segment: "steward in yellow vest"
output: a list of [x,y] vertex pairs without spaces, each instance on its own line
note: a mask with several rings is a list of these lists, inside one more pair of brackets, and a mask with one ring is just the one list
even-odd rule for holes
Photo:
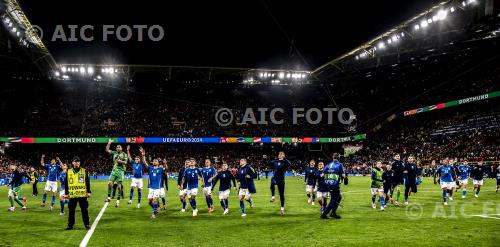
[[73,168],[67,170],[67,176],[65,182],[65,195],[69,200],[68,208],[69,210],[68,226],[67,226],[66,230],[72,230],[75,222],[75,210],[78,203],[80,206],[83,221],[86,229],[90,229],[90,225],[88,211],[88,202],[87,198],[91,196],[90,184],[90,180],[88,172],[85,168],[80,168],[80,161],[79,157],[74,157],[72,161]]

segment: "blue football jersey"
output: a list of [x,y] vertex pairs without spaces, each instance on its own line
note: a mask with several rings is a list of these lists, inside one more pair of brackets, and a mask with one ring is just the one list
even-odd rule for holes
[[164,168],[160,167],[156,167],[150,166],[148,168],[149,182],[149,186],[147,186],[151,189],[160,189],[161,187],[161,181]]
[[214,176],[215,176],[216,171],[214,167],[212,166],[208,167],[203,167],[201,170],[204,181],[205,188],[206,187],[210,187],[212,186],[212,182],[207,181]]
[[61,190],[65,190],[65,182],[67,175],[67,173],[63,171],[63,173],[62,171],[59,175],[59,181],[61,185]]
[[133,177],[138,179],[143,177],[143,164],[141,163],[136,163],[133,161],[131,162],[133,171]]
[[447,166],[443,166],[439,167],[437,171],[440,176],[440,182],[452,182],[454,181],[453,176],[454,174],[453,167],[448,165]]
[[186,168],[184,172],[184,177],[187,182],[187,189],[191,189],[198,188],[198,178],[202,176],[201,173],[201,171],[197,168]]
[[470,168],[469,166],[461,164],[461,165],[458,166],[459,179],[462,180],[468,179],[469,178]]
[[47,180],[53,182],[57,182],[58,178],[59,178],[59,174],[61,170],[61,166],[59,165],[45,164],[44,167],[47,170],[48,174]]

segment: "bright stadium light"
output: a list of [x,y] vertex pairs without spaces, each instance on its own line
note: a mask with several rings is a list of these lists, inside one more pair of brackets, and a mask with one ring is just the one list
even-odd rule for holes
[[57,71],[55,71],[54,74],[56,77],[59,77],[60,75],[61,74]]
[[428,26],[428,24],[427,20],[422,20],[420,24],[420,27],[424,28]]
[[289,73],[288,72],[286,77],[288,78],[291,78],[291,74]]
[[404,37],[405,35],[405,33],[403,32],[401,32],[401,37]]
[[94,73],[94,68],[92,67],[88,67],[87,70],[87,72],[89,75],[93,75]]
[[419,30],[420,29],[420,25],[418,24],[417,23],[414,27],[414,30]]
[[390,39],[388,39],[387,43],[390,44],[392,43],[392,40]]
[[80,72],[81,74],[85,74],[85,68],[84,67],[80,67]]
[[432,18],[433,23],[434,22],[438,21],[438,16],[436,15],[435,14]]
[[377,46],[380,50],[381,49],[385,48],[385,43],[382,41],[380,41]]
[[454,6],[453,8],[452,6],[450,9],[450,13],[451,11],[453,13],[455,10]]
[[259,75],[260,78],[263,78],[264,77],[264,73],[261,72]]
[[442,10],[438,11],[437,15],[437,19],[439,20],[443,20],[446,19],[447,15],[448,14],[446,10]]
[[434,19],[430,18],[428,20],[427,18],[427,23],[430,24],[434,21],[432,20]]
[[285,77],[285,73],[284,72],[280,72],[278,75],[279,79],[283,79]]
[[65,73],[66,73],[67,69],[64,65],[61,69],[62,72]]

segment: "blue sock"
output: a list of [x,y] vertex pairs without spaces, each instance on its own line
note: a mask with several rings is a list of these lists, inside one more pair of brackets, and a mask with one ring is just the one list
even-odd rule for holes
[[250,205],[253,205],[253,202],[251,198],[247,198],[249,199],[245,201],[248,201]]
[[196,200],[195,199],[191,199],[190,202],[190,204],[194,211],[196,208]]
[[157,202],[153,202],[153,211],[156,212],[158,211],[158,203]]
[[240,200],[240,205],[242,213],[245,213],[245,206],[244,201]]
[[162,203],[165,207],[166,201],[165,197],[162,197],[161,199],[162,201]]
[[385,206],[385,199],[382,195],[382,197],[379,197],[380,202],[381,206]]
[[187,208],[187,204],[185,200],[181,200],[183,210],[184,209],[186,209]]
[[132,188],[130,191],[130,201],[131,201],[133,197],[134,191]]
[[446,202],[446,201],[447,197],[446,199],[447,192],[445,191],[443,191],[442,194],[444,202]]
[[225,200],[220,200],[221,207],[224,209],[226,209]]
[[226,206],[226,210],[229,206],[229,202],[228,199],[224,199],[224,200]]
[[462,196],[466,196],[466,191],[465,188],[462,192]]
[[60,200],[60,208],[61,206],[60,212],[63,213],[64,213],[65,200],[64,202],[64,200]]
[[57,198],[53,195],[52,198],[51,205],[52,207],[55,203],[55,199]]
[[42,197],[42,203],[44,203],[45,204],[47,196],[48,195],[44,193]]
[[138,191],[138,203],[140,203],[142,196],[142,191]]

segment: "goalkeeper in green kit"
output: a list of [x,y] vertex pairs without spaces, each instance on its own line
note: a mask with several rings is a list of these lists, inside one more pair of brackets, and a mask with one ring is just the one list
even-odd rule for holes
[[122,149],[121,145],[116,145],[116,151],[109,150],[113,140],[109,138],[105,151],[111,155],[113,160],[113,168],[111,173],[109,177],[108,186],[108,194],[106,202],[111,202],[111,193],[113,185],[115,182],[117,185],[118,194],[115,206],[116,208],[119,207],[119,202],[121,194],[122,187],[122,183],[124,178],[126,167],[128,160],[128,156]]

